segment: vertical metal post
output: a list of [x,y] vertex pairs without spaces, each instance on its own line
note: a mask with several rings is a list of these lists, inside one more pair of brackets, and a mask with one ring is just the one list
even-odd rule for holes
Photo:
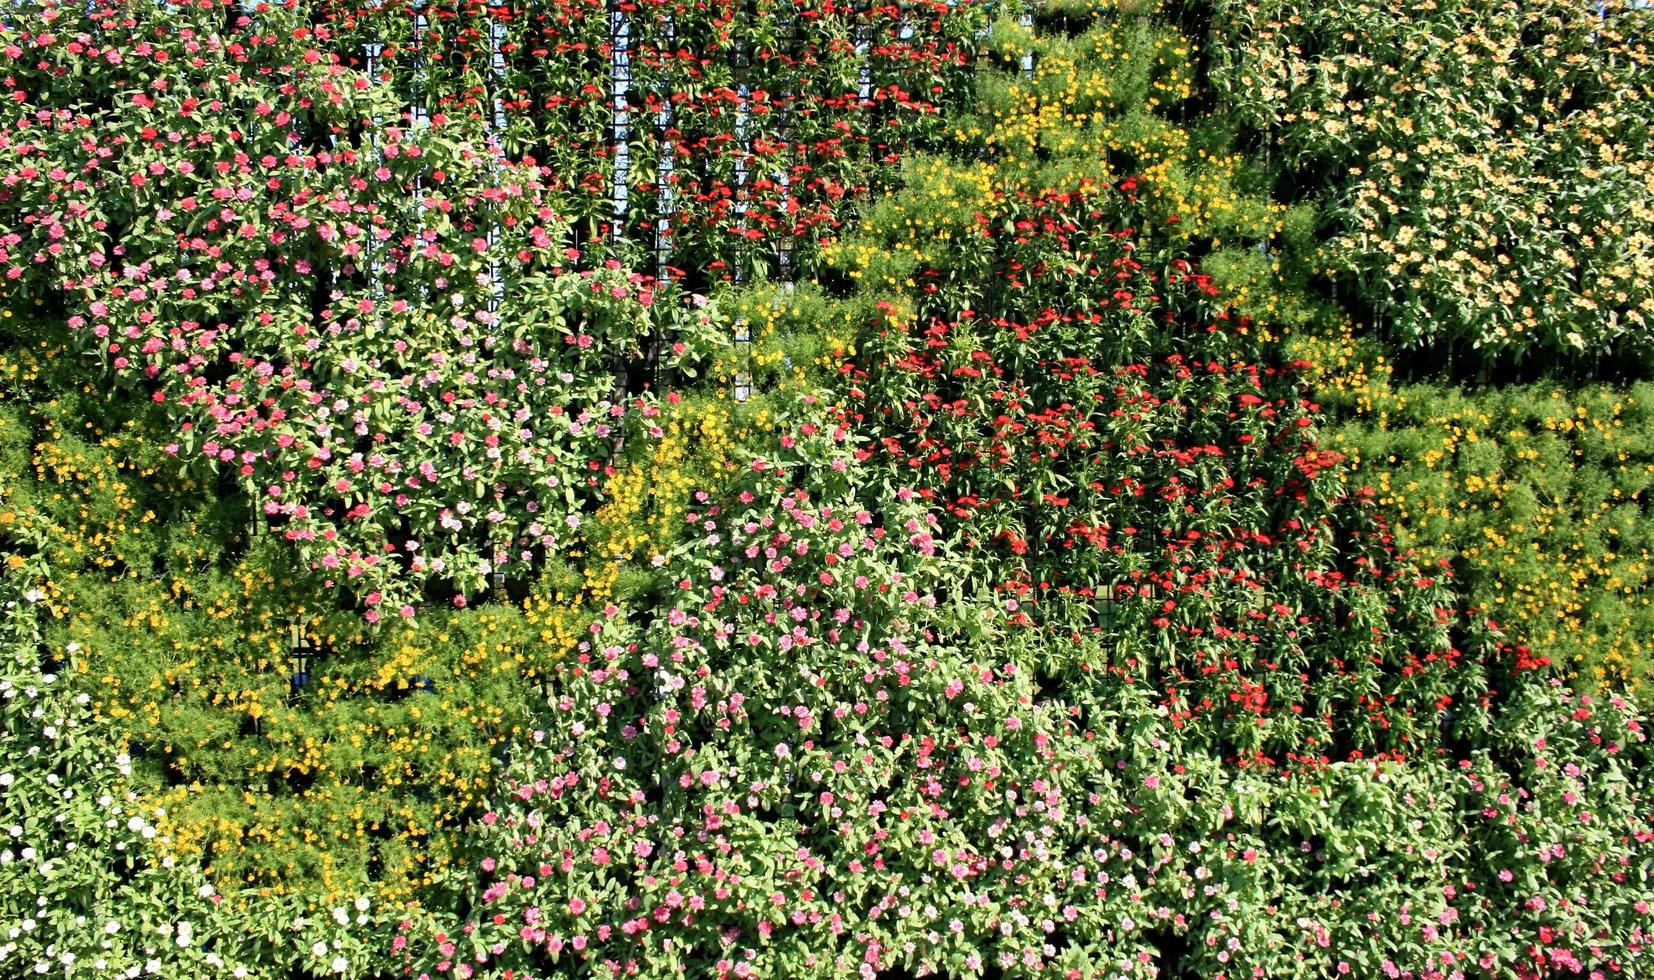
[[853,31],[853,45],[859,63],[858,74],[858,97],[864,105],[872,100],[871,40],[872,36],[871,9],[864,3],[858,6],[858,20]]
[[[426,8],[426,0],[410,0],[413,13],[413,34],[410,53],[413,63],[413,79],[409,117],[411,128],[416,131],[431,126],[431,115],[427,104],[429,81],[425,46],[430,26]],[[418,215],[422,217],[425,209],[425,197],[422,169],[414,178],[413,191]]]
[[614,171],[611,191],[612,209],[611,242],[618,247],[623,243],[629,202],[630,135],[629,93],[631,84],[630,45],[630,25],[617,0],[609,1],[611,127]]
[[[413,27],[413,42],[409,48],[415,62],[413,93],[413,102],[410,108],[410,117],[413,128],[418,129],[430,126],[430,113],[425,103],[427,82],[423,49],[429,27],[429,21],[425,9],[426,0],[412,0],[411,5],[414,14]],[[421,186],[416,179],[416,188]]]
[[505,23],[497,19],[490,19],[490,70],[495,82],[492,101],[492,115],[495,138],[499,139],[506,129],[507,122],[503,100],[503,93],[506,65],[503,47],[507,32]]
[[[625,245],[627,216],[629,209],[630,155],[630,131],[631,125],[629,96],[631,85],[630,23],[618,0],[608,0],[610,141],[613,169],[610,191],[611,216],[609,237],[611,246],[618,255]],[[612,358],[613,375],[612,400],[617,404],[624,399],[629,381],[624,351],[617,347]]]
[[[497,155],[493,162],[495,187],[499,188],[503,151],[502,141],[508,129],[503,97],[506,80],[506,65],[504,47],[507,32],[505,22],[493,17],[489,25],[489,60],[492,79],[492,127],[489,136],[490,149]],[[489,259],[487,312],[489,329],[499,331],[506,290],[500,256],[500,226],[497,219],[490,222],[486,238]],[[505,600],[505,566],[510,560],[508,541],[495,540],[493,544],[491,579],[493,598],[497,601]],[[490,207],[490,211],[498,208],[497,204]]]
[[790,128],[794,104],[798,96],[799,82],[796,52],[798,45],[798,18],[795,10],[777,34],[786,38],[786,56],[789,62],[787,79],[777,129],[781,158],[776,173],[776,182],[781,191],[780,212],[782,225],[775,241],[777,276],[791,290],[794,276],[792,263],[795,243],[792,219],[793,190],[791,186],[791,173],[794,154]]
[[[264,536],[268,531],[268,522],[262,512],[258,489],[253,479],[249,476],[245,483],[244,493],[250,506],[250,514],[248,530],[248,544]],[[180,268],[183,264],[183,254],[180,249]]]
[[[655,224],[654,247],[657,279],[664,281],[669,278],[672,253],[671,219],[675,212],[675,200],[674,196],[675,152],[669,133],[673,125],[673,105],[670,92],[665,92],[655,119],[659,142],[658,191],[658,211]],[[675,20],[671,14],[662,16],[661,25],[668,54],[675,57]]]
[[[382,258],[375,238],[373,225],[370,221],[364,232],[367,238],[366,249],[370,290],[376,299],[382,299],[385,292]],[[382,39],[376,38],[363,44],[365,68],[369,86],[379,84],[378,73],[385,45]],[[382,120],[376,113],[372,118],[368,137],[376,159],[382,162],[383,156],[379,132]],[[373,0],[371,6],[376,12],[381,8],[382,0]]]
[[[503,46],[506,35],[505,23],[496,19],[489,22],[490,67],[493,78],[492,107],[492,126],[489,136],[490,149],[497,154],[502,152],[500,141],[505,133],[507,123],[503,100],[506,67]],[[498,329],[500,311],[504,300],[505,288],[498,253],[500,234],[498,222],[491,222],[486,237],[489,259],[488,283],[490,294],[487,304],[490,328]],[[496,158],[494,184],[499,187],[499,163]]]
[[852,34],[853,48],[858,61],[858,80],[857,84],[858,108],[865,123],[869,169],[868,179],[864,189],[863,202],[864,208],[872,205],[873,183],[871,169],[877,162],[877,141],[876,120],[872,105],[874,87],[872,66],[873,8],[870,0],[859,0],[855,8],[857,21]]
[[291,670],[290,681],[290,700],[296,700],[310,681],[309,672],[311,658],[315,652],[302,624],[295,618],[289,622],[289,665]]
[[[1036,55],[1031,49],[1023,57],[1020,65],[1023,78],[1032,79],[1035,71]],[[1033,24],[1033,13],[1030,7],[1025,6],[1019,17],[1019,24],[1025,28],[1031,28]]]
[[[743,0],[740,10],[740,23],[736,29],[737,42],[731,54],[733,79],[735,83],[737,98],[734,132],[737,154],[734,165],[735,189],[734,215],[738,241],[732,252],[734,280],[737,286],[745,284],[745,251],[748,202],[748,186],[750,149],[748,129],[750,120],[749,95],[747,72],[750,54],[746,46],[750,13],[748,0]],[[736,320],[734,340],[739,350],[742,364],[735,375],[734,396],[738,402],[745,402],[752,394],[752,340],[749,323],[744,316]]]

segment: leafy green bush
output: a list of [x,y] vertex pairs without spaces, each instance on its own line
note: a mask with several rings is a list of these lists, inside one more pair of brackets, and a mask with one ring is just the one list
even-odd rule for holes
[[1654,390],[1644,383],[1627,390],[1602,387],[1565,391],[1543,386],[1465,392],[1436,385],[1370,385],[1363,388],[1360,403],[1342,405],[1351,418],[1333,432],[1331,444],[1351,457],[1350,482],[1374,487],[1379,503],[1397,513],[1399,541],[1427,555],[1451,561],[1466,604],[1499,622],[1508,635],[1579,680],[1583,689],[1644,689],[1654,675],[1654,611],[1649,598],[1654,538],[1643,515],[1654,474]]
[[[85,382],[89,372],[64,352],[62,330],[24,326],[11,319],[21,345],[0,355],[0,545],[12,567],[34,570],[39,609],[33,623],[49,649],[80,651],[56,671],[110,751],[130,756],[128,791],[143,794],[140,811],[159,831],[158,852],[194,867],[236,906],[290,896],[305,903],[405,899],[429,884],[449,853],[444,832],[475,816],[508,740],[525,729],[540,681],[574,641],[580,608],[608,592],[611,582],[577,576],[572,585],[548,579],[517,603],[452,608],[374,632],[274,536],[258,533],[234,488],[165,479],[166,454],[143,437],[159,410],[143,403],[107,399]],[[295,634],[308,646],[306,663],[292,660]]]
[[1392,0],[1344,4],[1220,0],[1213,4],[1212,85],[1230,114],[1261,135],[1286,195],[1324,200],[1330,240],[1313,262],[1324,275],[1349,283],[1386,335],[1402,348],[1446,345],[1473,359],[1555,359],[1587,375],[1611,351],[1653,364],[1654,197],[1648,114],[1650,58],[1643,40],[1654,26],[1654,12],[1633,0],[1413,4]]
[[[1371,294],[1323,294],[1319,233],[1353,206],[1310,178],[1342,181],[1351,163],[1294,118],[1287,170],[1237,151],[1248,134],[1202,84],[1261,51],[1184,37],[1201,5],[1099,0],[1021,11],[995,4],[516,5],[97,1],[17,7],[0,30],[0,265],[17,291],[0,317],[0,919],[0,974],[324,977],[776,976],[1637,976],[1647,969],[1654,862],[1654,769],[1638,704],[1612,689],[1646,670],[1646,390],[1460,392],[1392,385],[1381,337],[1341,332]],[[1284,54],[1388,77],[1350,52],[1393,42],[1420,79],[1438,68],[1391,34],[1526,12],[1362,7],[1310,14],[1374,27]],[[1584,104],[1624,95],[1614,133],[1637,138],[1629,76],[1613,65],[1553,105],[1556,137],[1607,123]],[[625,265],[648,243],[650,270],[691,258],[711,300]],[[1591,42],[1625,52],[1629,12],[1613,6]],[[1568,191],[1610,210],[1631,191],[1618,177]],[[1555,667],[1597,676],[1602,692],[1571,693]],[[624,136],[611,73],[633,71]],[[614,211],[624,137],[634,196]],[[800,282],[769,284],[788,242]],[[1459,125],[1469,89],[1428,118]]]
[[[497,567],[518,584],[530,581],[535,561],[560,557],[587,509],[625,409],[614,371],[643,346],[659,344],[659,364],[689,373],[720,337],[715,308],[678,302],[675,288],[611,264],[575,271],[560,197],[531,163],[508,161],[486,147],[482,128],[459,119],[410,128],[396,124],[400,97],[333,62],[313,46],[299,7],[273,6],[241,34],[269,31],[270,44],[197,38],[197,13],[155,7],[140,18],[118,18],[113,7],[27,8],[9,30],[40,58],[19,61],[0,115],[0,171],[9,174],[0,212],[13,232],[0,263],[24,294],[48,296],[67,307],[72,353],[99,358],[128,397],[154,400],[166,415],[162,444],[192,477],[226,477],[315,570],[346,584],[365,606],[365,619],[413,615],[427,585],[476,596]],[[101,58],[57,44],[52,31],[86,35]],[[34,126],[38,111],[63,114],[64,125]],[[108,180],[62,180],[68,172],[119,174]]]

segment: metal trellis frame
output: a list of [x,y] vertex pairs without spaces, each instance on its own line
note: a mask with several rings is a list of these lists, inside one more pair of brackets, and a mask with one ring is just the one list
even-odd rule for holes
[[[734,131],[737,155],[734,162],[735,196],[733,210],[739,243],[734,251],[733,279],[738,287],[746,281],[744,257],[747,223],[750,144],[749,137],[750,117],[748,71],[750,64],[750,52],[746,46],[747,32],[743,29],[736,32],[737,40],[731,54],[731,66],[737,97]],[[739,403],[745,401],[752,395],[752,347],[751,326],[746,317],[736,319],[734,341],[740,353],[740,364],[735,375],[733,395]],[[751,21],[750,0],[743,0],[739,14],[744,21]]]
[[618,247],[624,240],[626,220],[629,202],[630,148],[631,127],[629,97],[632,79],[631,67],[630,24],[618,0],[611,0],[609,7],[611,138],[614,171],[611,188],[612,214],[611,242]]
[[[672,103],[669,92],[662,98],[655,120],[659,143],[659,161],[657,177],[657,211],[654,230],[653,246],[657,279],[664,281],[670,277],[670,265],[673,253],[671,220],[675,212],[674,182],[675,168],[675,151],[669,135],[674,123]],[[674,17],[668,13],[661,18],[660,25],[665,45],[669,53],[676,41]]]

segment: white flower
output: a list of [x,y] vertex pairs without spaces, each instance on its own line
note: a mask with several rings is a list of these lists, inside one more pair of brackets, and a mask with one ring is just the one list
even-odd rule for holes
[[198,888],[197,893],[199,897],[208,898],[212,896],[215,892],[214,887],[210,884],[203,884]]
[[348,968],[348,960],[344,957],[340,956],[334,958],[331,963],[331,968],[333,972],[343,974]]
[[121,926],[119,922],[115,920],[111,920],[105,924],[104,928],[105,934],[113,935],[120,931]]
[[362,896],[355,900],[354,905],[357,910],[363,912],[367,911],[370,907],[371,903],[368,897]]
[[349,915],[347,910],[342,907],[337,907],[332,910],[332,915],[335,921],[341,925],[349,925]]
[[312,945],[311,950],[312,954],[319,958],[325,956],[328,951],[328,947],[326,943],[322,941],[317,941]]

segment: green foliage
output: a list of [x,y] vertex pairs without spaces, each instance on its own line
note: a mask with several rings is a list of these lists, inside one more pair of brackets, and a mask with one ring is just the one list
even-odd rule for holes
[[1648,595],[1654,580],[1654,533],[1643,515],[1654,474],[1654,390],[1644,383],[1627,390],[1599,387],[1563,391],[1545,386],[1466,391],[1436,385],[1368,386],[1359,401],[1341,406],[1353,417],[1333,432],[1333,444],[1353,458],[1350,481],[1375,487],[1379,503],[1397,514],[1400,542],[1451,562],[1466,603],[1499,622],[1510,635],[1578,679],[1584,689],[1645,689],[1654,675],[1654,612]]
[[[315,48],[302,7],[275,6],[222,39],[201,10],[157,6],[126,20],[100,7],[26,8],[6,33],[39,51],[8,84],[23,98],[0,102],[1,161],[11,183],[0,199],[0,222],[18,229],[0,261],[21,295],[49,297],[68,309],[68,351],[106,365],[114,390],[161,406],[160,444],[189,478],[228,480],[313,569],[344,583],[363,602],[366,620],[413,615],[428,586],[476,596],[497,567],[520,586],[532,578],[526,554],[555,556],[570,544],[565,519],[587,509],[622,406],[613,371],[649,347],[660,367],[690,376],[721,339],[717,309],[678,301],[677,290],[611,264],[575,271],[564,195],[536,165],[500,158],[478,124],[459,118],[411,128],[397,124],[398,95],[334,64]],[[53,31],[85,33],[106,54],[89,61],[46,40]],[[74,122],[44,128],[30,122],[42,104]],[[61,175],[102,169],[119,179],[63,182]]]
[[[295,565],[289,547],[252,525],[233,489],[165,479],[164,456],[142,435],[158,411],[96,393],[76,359],[64,356],[62,329],[9,317],[15,347],[0,354],[0,539],[10,569],[33,574],[39,609],[32,623],[48,649],[79,651],[55,672],[109,752],[129,757],[122,793],[138,793],[130,807],[160,829],[155,846],[168,862],[186,862],[238,905],[296,897],[300,907],[364,895],[401,900],[429,883],[448,850],[441,832],[473,817],[505,744],[522,727],[539,695],[533,684],[564,654],[584,587],[532,594],[519,605],[436,610],[426,619],[372,632],[319,577]],[[310,652],[301,687],[292,651],[295,628]]]
[[1227,112],[1263,137],[1285,193],[1321,199],[1334,225],[1314,271],[1351,284],[1394,342],[1404,348],[1443,344],[1487,360],[1553,359],[1587,375],[1605,354],[1622,354],[1647,367],[1653,347],[1654,196],[1648,118],[1650,60],[1644,40],[1654,22],[1654,12],[1633,0],[1414,4],[1390,0],[1349,4],[1220,0],[1214,4],[1212,84]]
[[[6,561],[0,573],[0,795],[0,963],[8,973],[98,978],[164,969],[180,973],[246,971],[251,960],[234,921],[215,913],[215,891],[194,864],[156,855],[150,844],[160,833],[131,784],[132,760],[89,706],[90,697],[73,683],[73,669],[89,655],[80,646],[51,644],[43,628],[46,567],[37,554],[33,560]],[[7,559],[19,555],[18,545],[45,542],[41,526],[12,515],[5,528]]]
[[[1654,892],[1654,765],[1634,689],[1654,670],[1646,498],[1654,471],[1654,390],[1392,383],[1393,343],[1433,340],[1587,369],[1582,350],[1646,354],[1645,18],[1624,4],[1310,5],[1064,0],[1024,11],[1004,4],[603,6],[554,0],[509,8],[422,4],[423,34],[399,4],[161,5],[20,6],[0,29],[0,270],[13,290],[0,341],[0,975],[365,977],[1084,975],[1238,977],[1642,975]],[[629,196],[616,228],[610,26],[627,21]],[[685,269],[677,287],[638,272],[643,245]],[[1185,36],[1210,11],[1217,36]]]

